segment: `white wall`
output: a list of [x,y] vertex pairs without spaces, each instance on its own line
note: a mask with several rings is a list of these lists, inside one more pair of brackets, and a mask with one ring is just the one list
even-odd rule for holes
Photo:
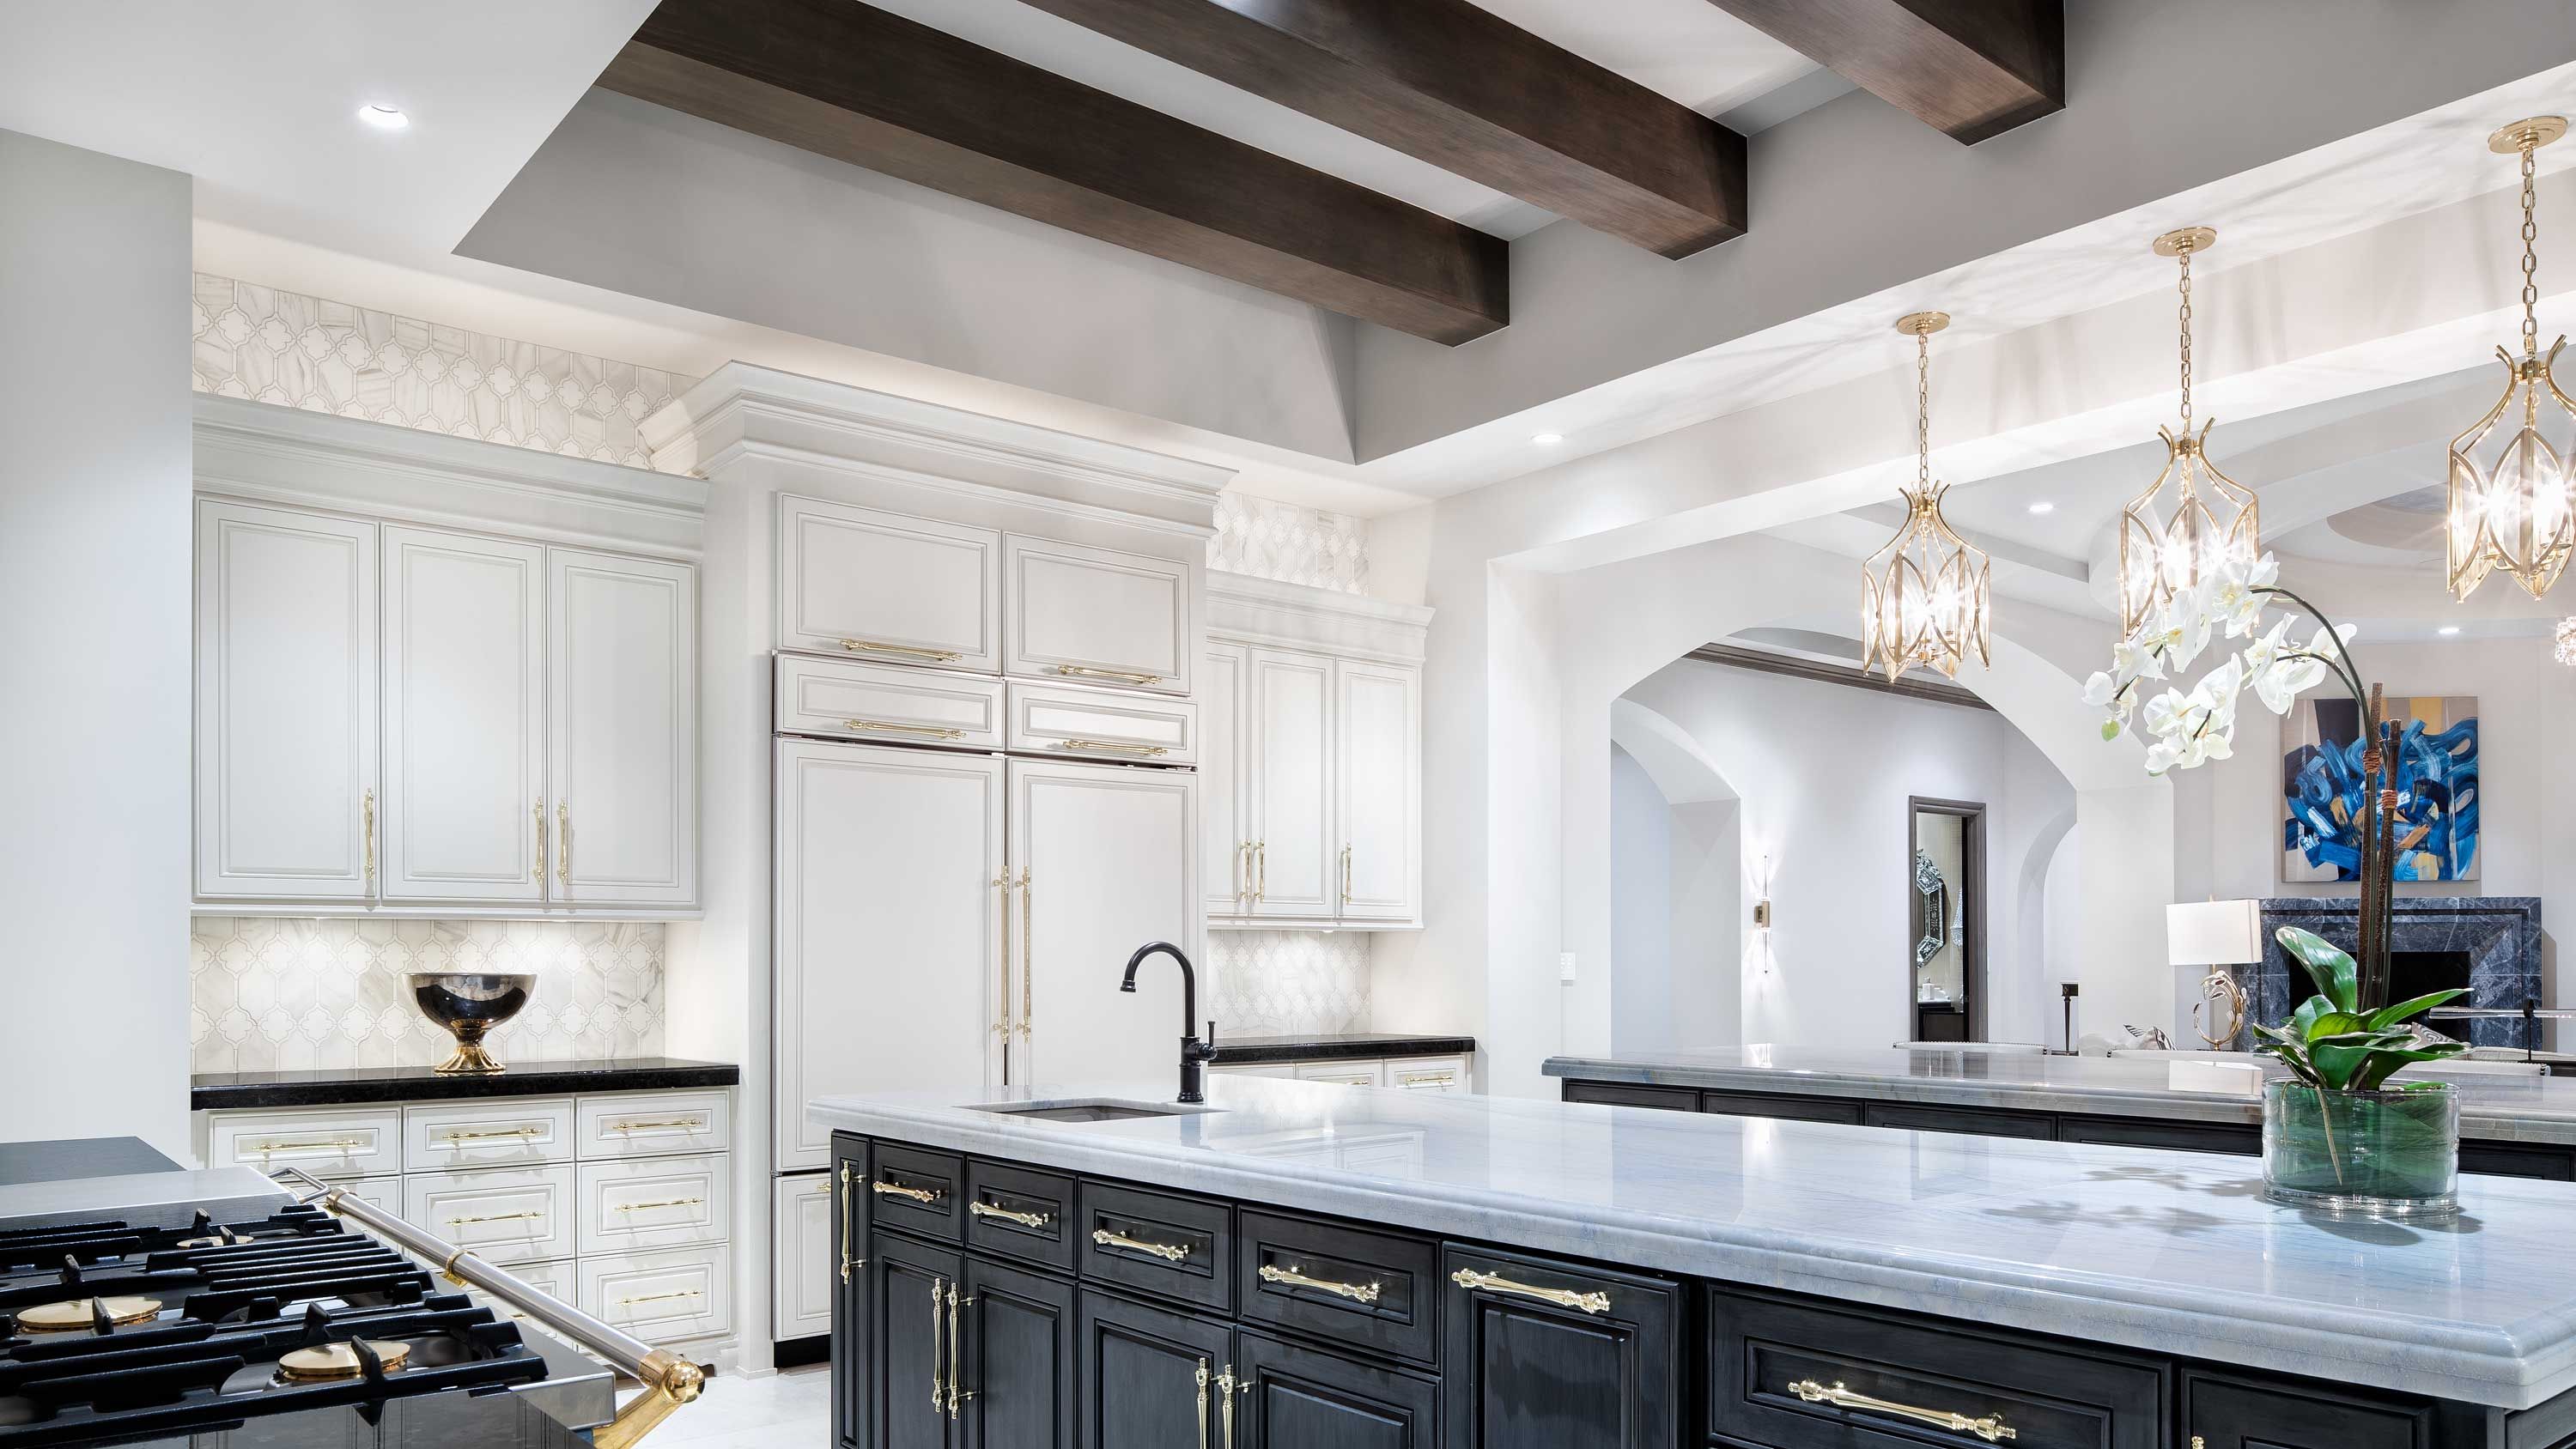
[[[1769,969],[1757,960],[1745,977],[1744,1040],[1827,1046],[1878,1046],[1909,1037],[1912,919],[1907,896],[1909,797],[1976,801],[1986,806],[1989,1038],[2036,1041],[2044,1023],[2044,963],[2018,930],[2033,884],[2022,867],[2049,826],[2073,813],[2076,793],[2019,731],[1997,713],[1683,659],[1644,679],[1623,696],[1671,720],[1697,742],[1740,796],[1745,854],[1769,857],[1774,914]],[[1615,959],[1614,1000],[1631,987],[1623,951]],[[1614,901],[1625,901],[1625,887],[1614,879]]]
[[0,712],[0,757],[9,773],[0,800],[0,946],[10,991],[11,1089],[0,1093],[0,1140],[135,1134],[183,1160],[187,1152],[191,570],[189,323],[189,177],[8,132],[0,135],[0,403],[0,659],[6,659],[11,696]]
[[1617,973],[1610,1038],[1614,1052],[1629,1053],[1667,1049],[1677,1045],[1672,1016],[1673,811],[1654,781],[1634,758],[1614,743],[1611,748],[1613,962]]
[[1619,1054],[1698,1049],[1741,1042],[1745,935],[1739,801],[1731,799],[1670,800],[1654,777],[1621,746],[1613,742],[1611,774],[1613,926],[1609,967],[1613,974],[1611,1045]]

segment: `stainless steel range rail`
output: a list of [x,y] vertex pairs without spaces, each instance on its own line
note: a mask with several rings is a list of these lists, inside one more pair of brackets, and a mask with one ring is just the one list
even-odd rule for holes
[[451,1283],[473,1286],[569,1339],[643,1385],[645,1390],[592,1435],[596,1449],[630,1449],[682,1405],[697,1399],[703,1387],[704,1370],[678,1354],[652,1346],[481,1259],[294,1167],[269,1174],[304,1202],[349,1219],[434,1264]]

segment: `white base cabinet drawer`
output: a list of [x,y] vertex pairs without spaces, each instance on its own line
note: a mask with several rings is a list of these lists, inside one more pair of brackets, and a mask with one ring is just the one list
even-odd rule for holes
[[578,1263],[577,1307],[635,1336],[651,1342],[723,1333],[730,1328],[731,1280],[729,1247],[710,1246],[583,1258]]
[[577,1129],[578,1155],[582,1160],[727,1151],[730,1144],[730,1113],[728,1095],[722,1090],[680,1093],[652,1093],[579,1099]]
[[501,1168],[449,1173],[416,1174],[405,1177],[403,1218],[422,1229],[499,1265],[567,1257],[576,1251],[573,1169],[569,1165],[533,1168]]
[[1294,1071],[1298,1080],[1346,1085],[1369,1086],[1386,1085],[1382,1062],[1374,1060],[1334,1061],[1299,1064]]
[[1003,683],[923,669],[801,657],[782,653],[776,656],[775,728],[780,732],[905,743],[1000,749],[1003,736]]
[[1195,763],[1199,757],[1199,710],[1195,702],[1167,700],[1097,689],[1012,683],[1009,694],[1007,749],[1012,751],[1074,755],[1089,758],[1175,765]]
[[1289,1063],[1214,1066],[1209,1070],[1220,1075],[1233,1075],[1279,1079],[1295,1079],[1298,1074],[1296,1065]]
[[246,1166],[265,1172],[291,1167],[325,1178],[391,1175],[403,1171],[402,1116],[399,1108],[367,1109],[331,1108],[311,1111],[259,1112],[217,1115],[210,1123],[207,1159],[211,1166]]
[[722,1242],[730,1236],[728,1155],[586,1162],[577,1169],[581,1207],[578,1252],[585,1256]]
[[1447,1057],[1392,1059],[1384,1064],[1384,1085],[1405,1090],[1462,1093],[1469,1090],[1469,1078],[1465,1057]]
[[435,1103],[408,1107],[404,1112],[404,1162],[407,1172],[448,1171],[485,1167],[535,1165],[572,1161],[574,1112],[572,1099],[525,1101]]
[[335,1180],[332,1185],[349,1198],[398,1217],[404,1216],[402,1180],[396,1176],[351,1180]]
[[835,1203],[833,1178],[827,1171],[778,1178],[773,1190],[773,1338],[781,1341],[829,1333],[831,1326],[832,1290],[836,1284],[831,1249]]

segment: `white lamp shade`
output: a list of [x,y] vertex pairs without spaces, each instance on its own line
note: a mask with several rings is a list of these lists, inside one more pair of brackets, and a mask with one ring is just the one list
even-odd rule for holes
[[2176,966],[2200,966],[2255,963],[2263,958],[2259,901],[2252,899],[2171,904],[2167,908],[2169,963]]

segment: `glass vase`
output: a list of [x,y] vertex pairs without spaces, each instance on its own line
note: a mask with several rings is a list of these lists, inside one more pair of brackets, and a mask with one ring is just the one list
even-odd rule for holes
[[2457,1212],[2458,1100],[2451,1083],[2429,1082],[2417,1090],[2334,1091],[2283,1077],[2267,1084],[2261,1149],[2267,1197],[2277,1202],[2331,1213],[2392,1218],[2440,1218]]

